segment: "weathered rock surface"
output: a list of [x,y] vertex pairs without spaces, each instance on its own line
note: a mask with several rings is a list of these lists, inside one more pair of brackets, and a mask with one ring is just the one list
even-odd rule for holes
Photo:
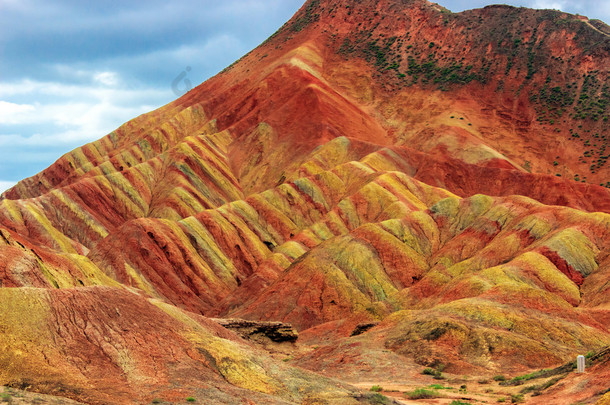
[[[328,377],[359,383],[371,379],[409,380],[412,370],[443,365],[448,373],[490,376],[553,367],[610,344],[610,191],[608,157],[610,102],[610,38],[605,24],[555,11],[493,6],[454,14],[426,0],[378,1],[308,0],[301,10],[270,39],[229,68],[168,105],[130,121],[103,138],[68,153],[43,172],[22,181],[0,198],[0,385],[23,386],[89,403],[147,403],[156,398],[178,402],[190,395],[217,403],[351,403],[380,400]],[[594,401],[603,391],[584,390],[584,377],[571,377],[547,392],[558,402],[567,390],[582,390],[575,400]],[[292,342],[296,353],[279,362],[255,344],[260,339]],[[591,385],[600,388],[610,369],[602,360],[592,368]],[[359,324],[378,326],[350,337]]]

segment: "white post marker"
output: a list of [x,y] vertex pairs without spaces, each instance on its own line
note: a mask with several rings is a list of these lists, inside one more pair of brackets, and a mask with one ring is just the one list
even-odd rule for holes
[[577,358],[577,372],[580,373],[584,373],[585,371],[585,356],[581,355],[580,354]]

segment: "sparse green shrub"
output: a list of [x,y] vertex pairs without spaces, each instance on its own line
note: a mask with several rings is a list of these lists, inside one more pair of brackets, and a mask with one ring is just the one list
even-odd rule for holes
[[512,395],[511,396],[511,403],[520,403],[524,402],[524,398],[523,394],[514,394]]
[[375,392],[379,392],[383,391],[383,388],[381,386],[375,385],[371,387],[370,390],[371,391]]
[[435,392],[423,388],[419,388],[405,394],[412,400],[419,399],[427,399],[436,398],[440,396]]
[[455,400],[451,402],[450,405],[471,405],[471,403],[465,402],[463,402],[459,400]]
[[501,375],[497,375],[493,377],[494,381],[504,381],[506,380],[505,376]]
[[188,402],[194,402],[196,401],[194,397],[187,397],[186,400]]
[[530,392],[533,392],[532,396],[540,395],[542,390],[543,391],[557,383],[557,382],[561,380],[561,377],[556,377],[542,384],[538,385],[533,385],[523,388],[520,392],[520,394],[526,394]]
[[524,382],[532,379],[544,377],[546,373],[547,373],[551,370],[543,369],[537,371],[520,376],[515,377],[501,385],[520,385],[524,383]]
[[453,387],[447,387],[440,384],[432,384],[427,387],[430,388],[437,390],[441,390],[445,389],[445,390],[449,389],[453,389]]
[[442,374],[443,369],[444,371],[445,365],[441,363],[436,366],[436,369],[429,368],[423,369],[422,374],[427,375],[431,375],[434,379],[438,380],[442,380],[446,379]]

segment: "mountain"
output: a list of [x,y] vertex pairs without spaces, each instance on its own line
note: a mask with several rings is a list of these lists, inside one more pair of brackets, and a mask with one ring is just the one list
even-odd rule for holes
[[[601,353],[610,345],[610,173],[606,148],[610,134],[610,28],[602,22],[556,11],[496,6],[456,13],[424,0],[308,0],[295,16],[260,46],[217,75],[166,106],[131,120],[107,136],[68,153],[42,172],[17,184],[0,197],[0,385],[56,395],[91,404],[184,401],[188,396],[208,403],[391,403],[392,399],[359,390],[380,383],[400,389],[434,382],[423,370],[458,386],[472,378],[469,389],[489,400],[499,396],[472,385],[501,374],[515,376],[573,361],[578,354]],[[590,356],[597,377],[588,380],[564,370],[553,384],[532,391],[558,404],[596,400],[607,390],[608,360],[602,354]],[[297,342],[278,341],[275,332],[250,333],[271,327],[268,321],[289,323],[299,333]],[[249,333],[223,327],[244,324]]]

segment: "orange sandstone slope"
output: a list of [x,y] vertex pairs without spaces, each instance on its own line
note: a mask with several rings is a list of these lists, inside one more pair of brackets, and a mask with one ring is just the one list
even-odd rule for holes
[[[17,184],[0,198],[0,269],[1,385],[25,386],[94,403],[147,402],[156,396],[175,401],[193,392],[221,403],[259,402],[376,401],[329,377],[357,383],[367,378],[408,379],[407,370],[443,364],[449,373],[484,375],[518,372],[560,364],[581,353],[610,345],[610,170],[606,164],[610,109],[610,28],[601,22],[554,11],[494,6],[456,14],[424,0],[311,0],[271,38],[224,71],[168,105],[130,121],[106,137],[68,153],[43,172]],[[284,365],[205,318],[230,317],[291,322],[316,349],[296,357],[293,363],[325,376]],[[350,338],[354,326],[363,321],[381,323],[367,333]]]

